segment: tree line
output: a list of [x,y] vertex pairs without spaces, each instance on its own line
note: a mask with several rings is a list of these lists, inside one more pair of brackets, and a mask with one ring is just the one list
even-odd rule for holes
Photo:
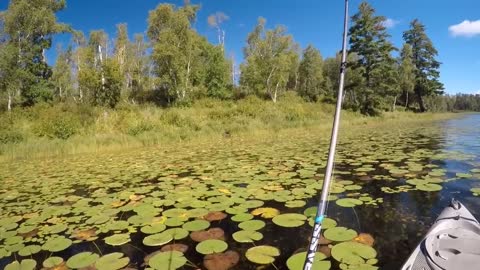
[[[187,3],[180,7],[170,4],[160,4],[148,14],[148,28],[145,34],[135,34],[132,41],[129,36],[127,24],[119,24],[115,35],[112,39],[104,30],[92,30],[88,36],[68,25],[58,22],[56,13],[66,8],[65,0],[11,0],[7,10],[0,12],[0,95],[9,111],[14,106],[31,106],[39,102],[72,102],[97,106],[115,107],[121,102],[136,104],[153,103],[163,106],[188,103],[201,98],[238,99],[248,95],[254,95],[276,102],[287,91],[295,91],[306,100],[330,102],[336,98],[340,63],[340,54],[324,59],[318,49],[311,45],[302,50],[299,45],[283,26],[268,29],[265,18],[259,18],[256,26],[248,36],[243,50],[244,60],[237,70],[234,60],[226,57],[224,24],[228,22],[228,15],[218,12],[208,17],[208,24],[218,32],[218,44],[212,44],[193,28],[200,6]],[[408,30],[403,33],[404,45],[399,49],[395,48],[385,25],[386,17],[378,15],[370,4],[364,1],[351,19],[352,25],[349,31],[350,44],[344,103],[346,108],[368,115],[377,115],[383,111],[394,110],[399,106],[423,112],[430,108],[436,108],[452,98],[443,95],[443,85],[439,80],[439,63],[436,58],[438,53],[426,32],[425,26],[417,19],[412,21]],[[71,33],[71,41],[66,48],[58,47],[56,63],[53,67],[47,64],[45,52],[52,47],[52,38],[59,33]],[[475,105],[462,107],[468,109],[479,108]],[[462,100],[463,96],[457,96],[455,100]],[[478,96],[469,99],[478,100]]]

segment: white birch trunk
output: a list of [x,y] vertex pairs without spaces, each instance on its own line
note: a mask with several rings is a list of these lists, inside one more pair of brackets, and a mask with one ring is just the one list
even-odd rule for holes
[[10,90],[8,93],[8,104],[7,106],[8,112],[11,112],[12,102],[12,96]]

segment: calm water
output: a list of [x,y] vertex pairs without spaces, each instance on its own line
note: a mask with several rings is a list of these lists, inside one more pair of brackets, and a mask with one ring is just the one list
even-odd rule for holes
[[[480,114],[470,114],[459,118],[432,124],[427,127],[396,127],[391,130],[366,129],[356,134],[341,135],[335,178],[342,180],[350,180],[362,186],[361,193],[366,193],[373,198],[383,198],[383,202],[374,207],[364,205],[353,208],[342,208],[332,202],[329,207],[328,216],[338,221],[339,225],[372,235],[375,239],[374,248],[378,251],[379,267],[386,270],[398,269],[416,246],[443,208],[454,198],[465,204],[480,219],[480,198],[474,197],[470,191],[471,187],[480,187],[480,176],[477,172],[464,179],[457,178],[457,173],[466,173],[475,168],[480,168]],[[174,175],[178,181],[191,183],[180,188],[179,196],[191,198],[193,193],[181,193],[186,190],[195,192],[195,185],[205,188],[212,188],[208,181],[213,178],[218,181],[213,189],[232,179],[240,179],[245,182],[236,181],[237,186],[242,187],[270,179],[273,183],[284,171],[292,174],[292,180],[300,183],[309,177],[302,176],[302,171],[309,170],[318,173],[314,178],[319,180],[324,169],[328,142],[327,138],[319,138],[314,134],[301,134],[297,137],[284,138],[262,144],[230,143],[200,145],[196,148],[150,149],[123,154],[117,153],[106,156],[91,156],[60,160],[46,160],[18,164],[0,165],[0,199],[18,192],[17,201],[13,203],[0,200],[0,217],[30,213],[31,209],[40,212],[64,202],[55,202],[56,197],[73,196],[92,199],[104,197],[120,198],[123,191],[147,195],[164,190],[163,180]],[[298,228],[284,228],[274,225],[269,219],[263,219],[268,225],[260,231],[265,237],[255,245],[271,245],[281,249],[281,255],[274,260],[277,269],[286,269],[286,260],[297,251],[305,250],[312,227],[306,224]],[[445,170],[445,175],[441,177],[443,189],[438,192],[411,191],[391,194],[381,191],[385,187],[395,188],[406,184],[406,180],[427,175],[431,167]],[[107,246],[100,240],[95,241],[102,253],[121,252],[130,257],[131,267],[143,269],[143,256],[160,249],[143,246],[142,241],[145,235],[133,231],[131,244],[115,247]],[[241,253],[240,263],[234,269],[257,269],[258,265],[249,262],[243,254],[253,245],[236,243],[230,235],[239,230],[238,223],[231,221],[230,216],[224,220],[212,222],[212,227],[223,228],[230,249]],[[307,206],[287,209],[282,203],[266,199],[264,207],[274,207],[285,213],[302,213],[307,207],[316,205],[317,198],[306,196]],[[97,252],[98,248],[89,243],[75,244],[56,255],[67,259],[73,255],[85,251]],[[185,256],[196,265],[201,266],[203,257],[195,251],[195,242],[187,238],[176,242],[187,244],[190,248]],[[412,165],[419,164],[424,168],[410,176],[389,172],[385,165],[406,170]],[[125,220],[135,213],[131,211],[112,216],[112,220]],[[49,253],[43,251],[33,256],[40,266]],[[14,260],[16,256],[0,259],[0,269]],[[362,175],[357,169],[372,167],[371,171]],[[72,204],[64,204],[60,207],[75,211]],[[293,187],[284,183],[283,188],[288,191]],[[91,208],[98,207],[101,201],[95,201]],[[112,232],[98,235],[101,240]],[[38,226],[45,226],[45,221],[39,221]],[[337,194],[344,197],[353,192]],[[261,269],[275,269],[272,265]],[[103,187],[108,184],[112,184],[107,190]],[[338,269],[335,263],[331,269]],[[72,216],[66,211],[65,217]],[[0,249],[5,244],[0,241]]]

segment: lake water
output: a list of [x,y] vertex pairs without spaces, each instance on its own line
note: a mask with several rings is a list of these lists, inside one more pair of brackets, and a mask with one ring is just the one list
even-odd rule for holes
[[[63,159],[50,159],[0,164],[0,269],[16,260],[35,259],[38,268],[49,256],[57,256],[66,260],[85,251],[101,255],[118,252],[129,258],[129,268],[144,269],[144,256],[166,246],[157,239],[151,243],[145,242],[155,224],[166,224],[160,234],[166,229],[181,228],[183,224],[215,212],[208,228],[220,228],[225,232],[222,238],[231,250],[239,254],[239,263],[231,269],[257,269],[260,264],[250,262],[246,252],[256,246],[269,246],[280,251],[273,257],[274,263],[263,265],[262,269],[287,269],[286,262],[294,253],[305,250],[312,227],[303,219],[288,223],[277,222],[270,217],[250,216],[264,225],[254,229],[257,224],[247,223],[241,224],[245,215],[259,208],[274,208],[281,214],[293,213],[303,215],[306,209],[316,205],[326,160],[328,139],[306,130],[300,134],[276,135],[268,140],[250,142],[234,138],[212,143],[171,147],[140,149],[110,154],[77,156]],[[344,227],[373,236],[378,262],[371,269],[398,269],[416,246],[443,208],[454,198],[465,204],[480,219],[480,201],[469,189],[480,186],[480,114],[468,114],[451,120],[419,125],[390,126],[384,125],[349,128],[343,127],[339,145],[335,173],[336,184],[331,191],[332,198],[327,215],[336,221],[338,227]],[[186,230],[179,229],[174,240],[165,242],[187,245],[189,249],[184,256],[193,265],[205,270],[204,256],[196,250],[197,244]],[[234,232],[255,230],[263,236],[252,243],[240,243],[233,238]],[[352,208],[339,206],[336,199],[351,198],[362,204]],[[339,269],[339,262],[334,258],[326,258],[332,265],[331,269]],[[66,244],[51,245],[58,237]],[[242,220],[233,221],[235,214]],[[186,265],[181,269],[196,269]],[[69,243],[70,238],[78,243]],[[227,214],[223,219],[219,213]]]

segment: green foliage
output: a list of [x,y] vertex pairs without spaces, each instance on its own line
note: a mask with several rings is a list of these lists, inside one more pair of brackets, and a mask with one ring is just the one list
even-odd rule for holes
[[16,85],[22,104],[31,105],[37,102],[51,99],[52,95],[49,80],[52,74],[51,68],[48,65],[44,56],[45,51],[51,47],[53,35],[62,32],[69,30],[68,26],[58,23],[55,13],[61,11],[65,6],[65,1],[25,0],[18,0],[16,1],[11,1],[6,11],[1,17],[0,25],[3,26],[0,33],[1,39],[5,39],[0,50],[7,50],[9,55],[5,61],[9,62],[9,71],[4,79],[13,80],[10,82],[4,82],[0,83],[2,85],[11,91],[11,84]]
[[[300,95],[304,98],[309,101],[318,101],[320,97],[326,95],[327,92],[326,87],[326,82],[324,78],[323,60],[320,53],[317,49],[310,45],[304,50],[302,59],[300,63],[299,70],[299,86],[298,91]],[[338,68],[335,72],[338,73]]]
[[294,41],[292,36],[286,34],[286,28],[279,26],[272,30],[265,30],[266,19],[259,18],[258,23],[252,33],[250,33],[247,39],[247,45],[244,49],[245,61],[241,66],[242,75],[240,79],[240,84],[248,93],[252,93],[263,97],[267,97],[276,102],[281,93],[287,90],[287,86],[292,73],[296,73],[295,67],[298,60],[297,45]]
[[24,139],[23,134],[17,131],[11,130],[0,129],[0,144],[17,144],[23,141]]
[[78,130],[78,126],[73,117],[65,116],[55,116],[51,115],[53,116],[48,116],[37,123],[34,129],[34,133],[38,136],[41,137],[56,138],[65,140],[76,134]]

